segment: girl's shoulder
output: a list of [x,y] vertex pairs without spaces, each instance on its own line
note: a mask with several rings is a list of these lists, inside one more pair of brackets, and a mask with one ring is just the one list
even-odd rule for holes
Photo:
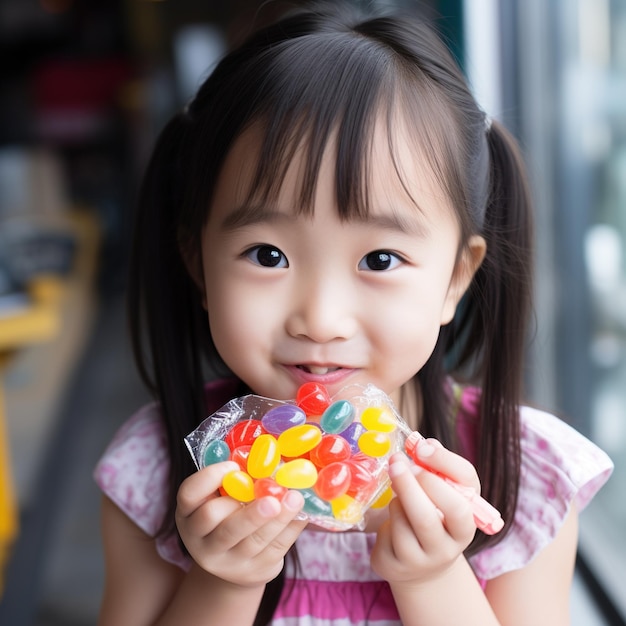
[[[166,513],[170,462],[167,435],[161,412],[157,403],[151,403],[142,407],[119,428],[96,465],[93,474],[95,481],[105,495],[111,499],[131,520],[149,536],[156,537]],[[222,379],[206,384],[205,391],[208,413],[213,412],[231,398],[231,394],[237,389],[237,381]],[[184,568],[188,567],[188,560],[179,548],[176,537],[163,538],[157,537],[157,549],[164,559]]]
[[[521,406],[520,414],[521,471],[518,504],[512,528],[502,541],[472,557],[471,562],[478,577],[486,580],[523,567],[554,538],[564,522],[573,502],[580,513],[608,479],[613,469],[613,462],[599,447],[555,415],[529,406]],[[476,435],[479,424],[478,405],[481,391],[474,387],[455,388],[457,403],[457,430],[461,444],[469,459],[474,458]]]

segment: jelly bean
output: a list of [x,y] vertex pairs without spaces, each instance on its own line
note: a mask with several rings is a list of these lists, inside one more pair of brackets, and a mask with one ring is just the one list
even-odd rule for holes
[[327,390],[324,385],[313,382],[309,382],[303,384],[298,390],[296,396],[296,403],[308,416],[321,415],[330,404],[330,398]]
[[361,415],[361,422],[368,430],[372,430],[389,433],[395,430],[397,426],[395,415],[387,408],[367,407]]
[[346,439],[338,435],[331,434],[327,434],[322,436],[320,443],[310,452],[310,460],[315,463],[318,467],[322,467],[331,463],[346,460],[351,456],[351,449],[349,444]]
[[206,466],[228,460],[230,456],[230,449],[224,441],[220,440],[212,440],[207,446],[204,452],[203,458],[204,466]]
[[356,455],[346,462],[349,465],[351,473],[351,480],[346,494],[362,501],[367,501],[376,490],[378,482],[374,472],[366,463],[362,463],[354,459],[358,456],[365,456],[363,455]]
[[281,500],[287,492],[287,488],[279,485],[271,478],[265,477],[254,482],[254,496],[258,499],[267,496],[272,496],[280,500]]
[[253,479],[246,473],[240,470],[236,470],[226,474],[222,481],[223,490],[231,497],[242,502],[251,502],[254,498]]
[[347,440],[353,452],[357,452],[359,448],[358,447],[358,441],[360,437],[366,430],[364,426],[359,422],[352,422],[345,430],[339,433],[341,437]]
[[376,500],[371,504],[371,508],[377,509],[386,507],[394,496],[391,486],[388,486]]
[[358,523],[361,520],[363,512],[363,506],[353,498],[346,493],[331,501],[331,507],[334,517],[340,521],[352,524]]
[[227,434],[224,440],[232,450],[241,445],[251,445],[256,438],[264,432],[263,426],[261,421],[256,419],[250,419],[236,423]]
[[292,489],[304,489],[313,487],[318,477],[318,473],[314,464],[309,459],[294,459],[283,464],[276,470],[275,479],[279,485]]
[[236,448],[232,451],[230,459],[238,464],[243,471],[247,471],[247,465],[249,454],[251,449],[251,445],[241,445]]
[[325,432],[333,434],[339,433],[345,430],[354,419],[354,407],[348,400],[339,400],[330,405],[324,412],[320,421],[320,426]]
[[267,412],[263,417],[261,421],[265,430],[271,434],[278,435],[289,428],[306,423],[306,416],[303,410],[296,406],[289,404],[275,406]]
[[262,434],[255,439],[251,447],[247,463],[247,468],[248,474],[254,478],[270,477],[280,462],[280,454],[277,440],[272,434]]
[[350,468],[346,463],[340,462],[336,462],[328,465],[319,470],[318,477],[314,487],[316,493],[325,500],[332,500],[346,493],[351,481],[351,475]]
[[318,445],[322,438],[322,433],[319,427],[314,424],[307,423],[299,426],[292,427],[280,434],[278,438],[278,443],[282,456],[291,458],[298,457],[308,452]]
[[301,492],[304,499],[303,512],[315,516],[332,516],[332,509],[330,503],[325,501],[321,498],[311,489],[302,489]]
[[387,454],[391,448],[391,441],[388,434],[378,431],[370,430],[363,433],[358,440],[358,446],[361,451],[370,456],[377,457],[381,457]]

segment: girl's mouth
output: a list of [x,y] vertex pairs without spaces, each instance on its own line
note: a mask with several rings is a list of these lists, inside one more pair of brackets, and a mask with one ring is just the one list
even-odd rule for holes
[[332,372],[338,371],[341,367],[330,367],[314,365],[297,365],[296,367],[301,370],[311,374],[318,375],[322,376]]

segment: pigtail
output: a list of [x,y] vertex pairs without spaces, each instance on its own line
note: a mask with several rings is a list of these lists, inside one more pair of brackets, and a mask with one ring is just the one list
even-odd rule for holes
[[519,409],[522,395],[523,369],[532,293],[532,203],[522,158],[515,140],[499,123],[493,122],[487,132],[491,176],[489,197],[484,218],[483,233],[487,243],[487,254],[473,281],[469,295],[472,304],[464,308],[469,326],[461,332],[467,339],[460,362],[467,364],[473,357],[477,381],[482,386],[476,460],[477,469],[481,478],[484,496],[500,510],[507,525],[504,532],[492,538],[479,534],[468,551],[473,554],[489,543],[500,541],[512,523],[516,507],[521,462]]
[[183,113],[172,118],[160,135],[143,179],[135,220],[135,237],[130,265],[128,297],[130,331],[134,355],[141,378],[160,404],[164,417],[171,465],[168,503],[170,508],[166,514],[161,532],[166,534],[174,531],[175,494],[181,481],[195,469],[183,444],[183,439],[204,417],[202,364],[198,346],[205,345],[208,334],[197,288],[189,276],[179,251],[177,215],[183,197],[185,156],[183,150],[189,124]]

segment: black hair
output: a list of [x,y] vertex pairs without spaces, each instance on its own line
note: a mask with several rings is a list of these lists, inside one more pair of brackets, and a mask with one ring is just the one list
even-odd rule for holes
[[[422,434],[439,438],[446,446],[459,451],[451,416],[452,402],[446,382],[449,375],[461,376],[482,388],[476,462],[485,497],[501,511],[508,527],[492,539],[479,532],[466,553],[471,554],[502,538],[514,518],[520,469],[519,408],[522,391],[522,370],[531,292],[531,205],[522,160],[515,141],[498,122],[489,123],[475,101],[458,66],[432,27],[408,15],[362,16],[343,6],[334,9],[299,11],[258,32],[223,58],[187,107],[171,120],[159,137],[143,181],[138,208],[129,286],[129,309],[134,350],[140,374],[161,405],[167,430],[171,467],[169,507],[161,533],[175,533],[174,516],[177,487],[195,469],[182,440],[207,415],[203,390],[209,363],[212,373],[224,371],[212,342],[198,290],[183,259],[198,257],[200,235],[223,162],[237,139],[253,126],[263,133],[257,169],[250,193],[270,197],[278,191],[294,150],[304,143],[307,147],[307,172],[301,187],[301,209],[310,210],[322,156],[331,137],[336,138],[336,200],[341,218],[367,213],[368,151],[375,122],[382,114],[391,126],[398,112],[411,129],[417,149],[456,209],[463,243],[474,233],[485,237],[488,252],[452,322],[442,328],[435,350],[415,379],[423,401]],[[257,620],[258,625],[270,619],[282,587],[279,579],[268,586]]]

